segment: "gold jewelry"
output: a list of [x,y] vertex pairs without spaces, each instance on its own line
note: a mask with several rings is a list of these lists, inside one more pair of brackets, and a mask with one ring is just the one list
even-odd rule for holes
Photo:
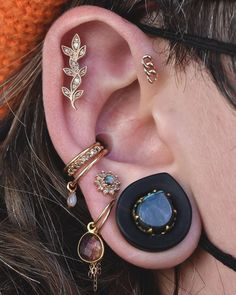
[[81,177],[89,171],[98,161],[108,153],[108,150],[107,149],[103,149],[101,152],[96,155],[92,161],[88,163],[88,165],[83,168],[75,178],[74,180],[70,182],[70,185],[72,188],[76,186]]
[[68,176],[74,176],[78,169],[79,169],[85,164],[93,158],[104,149],[104,145],[103,147],[100,142],[96,142],[87,148],[77,155],[65,166],[64,171],[64,172],[68,174]]
[[[68,182],[67,184],[67,188],[69,192],[67,199],[67,203],[68,207],[73,207],[76,205],[77,201],[76,191],[78,187],[78,183],[79,179],[93,167],[97,161],[107,154],[108,150],[103,147],[99,142],[96,142],[73,158],[66,166],[64,170],[68,175],[69,176],[76,176],[74,180]],[[78,173],[77,175],[75,174]]]
[[152,57],[149,55],[144,55],[142,58],[142,64],[144,68],[144,71],[147,77],[148,82],[152,84],[157,80],[157,72],[155,67],[152,61]]
[[80,85],[82,81],[82,77],[86,75],[87,71],[87,66],[85,66],[81,68],[79,66],[78,60],[82,58],[86,53],[86,45],[81,46],[80,48],[81,44],[80,38],[78,34],[75,34],[71,42],[71,46],[72,48],[62,45],[61,48],[62,50],[65,55],[69,56],[69,68],[63,68],[64,73],[68,76],[73,77],[73,78],[70,83],[70,90],[66,87],[62,86],[62,93],[67,97],[70,99],[72,107],[76,109],[75,103],[77,99],[79,99],[82,95],[84,91],[85,90],[77,90]]
[[77,203],[77,195],[76,197],[77,184],[76,186],[72,186],[70,181],[69,183],[68,181],[67,186],[67,188],[69,192],[67,199],[67,204],[69,208],[72,207],[74,207]]
[[96,293],[98,285],[97,281],[98,277],[101,273],[101,261],[104,255],[104,244],[101,237],[100,238],[99,232],[109,216],[113,207],[115,200],[112,200],[103,210],[99,216],[96,220],[91,222],[87,225],[87,231],[80,239],[78,243],[77,251],[78,255],[83,262],[89,263],[89,268],[88,277],[93,280],[93,289]]
[[95,176],[95,180],[94,182],[96,186],[98,191],[100,191],[105,195],[109,195],[114,196],[114,194],[120,190],[120,184],[121,184],[117,175],[115,175],[111,172],[110,171],[107,173],[103,171],[102,172]]

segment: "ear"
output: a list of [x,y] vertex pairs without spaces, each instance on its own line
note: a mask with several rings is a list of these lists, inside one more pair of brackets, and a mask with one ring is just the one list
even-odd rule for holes
[[[161,56],[154,50],[153,40],[132,24],[112,12],[98,7],[85,6],[70,10],[57,20],[47,34],[44,45],[43,54],[43,95],[47,126],[54,146],[61,159],[66,163],[84,149],[92,144],[98,136],[111,152],[91,169],[80,181],[80,186],[86,200],[90,213],[95,220],[110,200],[97,191],[93,183],[95,175],[102,170],[111,171],[119,176],[123,189],[132,182],[142,177],[164,171],[175,175],[175,156],[167,144],[163,141],[158,129],[158,123],[153,114],[153,102],[158,99],[158,92],[166,85]],[[196,247],[200,232],[199,219],[193,200],[191,200],[193,207],[193,222],[188,235],[178,246],[167,251],[156,253],[149,253],[136,249],[125,241],[118,230],[113,212],[103,228],[101,234],[110,247],[120,256],[131,263],[146,268],[165,268],[178,264],[188,257]],[[80,67],[87,66],[87,74],[83,77],[81,87],[84,91],[83,96],[75,103],[78,110],[72,108],[69,100],[61,92],[62,86],[69,85],[69,81],[62,69],[68,66],[68,58],[61,51],[61,45],[71,46],[71,40],[76,33],[80,36],[81,44],[87,46],[87,53],[80,61]],[[159,71],[159,80],[152,84],[148,83],[141,63],[142,57],[146,54],[151,55],[155,64]]]

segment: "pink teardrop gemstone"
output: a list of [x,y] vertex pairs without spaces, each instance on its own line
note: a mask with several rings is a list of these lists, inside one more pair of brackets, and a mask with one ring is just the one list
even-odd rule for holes
[[103,243],[101,239],[98,235],[91,233],[87,232],[89,233],[84,234],[80,240],[78,246],[78,254],[82,260],[91,263],[95,262],[101,259],[104,253],[104,247]]

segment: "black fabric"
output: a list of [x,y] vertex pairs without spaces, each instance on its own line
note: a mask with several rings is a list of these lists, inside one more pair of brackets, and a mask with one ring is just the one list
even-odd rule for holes
[[232,56],[236,55],[236,44],[219,41],[214,39],[206,38],[188,34],[183,34],[162,29],[153,27],[147,25],[141,24],[136,24],[141,30],[148,34],[150,34],[155,36],[164,38],[170,40],[183,43],[190,46],[200,49],[212,51],[218,53],[226,54]]
[[236,271],[236,258],[231,255],[224,252],[217,247],[211,242],[210,242],[205,233],[204,231],[201,236],[200,242],[199,244],[201,247],[215,258],[226,266],[230,268],[235,271]]

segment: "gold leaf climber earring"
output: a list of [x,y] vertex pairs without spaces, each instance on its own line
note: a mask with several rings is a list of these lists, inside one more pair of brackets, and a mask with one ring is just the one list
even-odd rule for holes
[[157,72],[153,62],[152,61],[152,57],[149,55],[144,55],[142,58],[142,64],[144,68],[144,71],[146,75],[148,82],[152,84],[157,80]]
[[70,83],[70,90],[66,87],[62,86],[62,93],[67,97],[70,99],[72,107],[76,109],[75,103],[77,99],[79,99],[83,94],[84,90],[78,90],[79,87],[82,81],[82,77],[87,73],[87,66],[80,68],[78,61],[80,59],[86,54],[86,45],[81,46],[81,43],[80,38],[78,34],[75,34],[72,40],[71,44],[71,48],[63,45],[61,46],[62,50],[65,55],[69,56],[69,64],[70,68],[63,68],[64,73],[68,76],[73,77]]

